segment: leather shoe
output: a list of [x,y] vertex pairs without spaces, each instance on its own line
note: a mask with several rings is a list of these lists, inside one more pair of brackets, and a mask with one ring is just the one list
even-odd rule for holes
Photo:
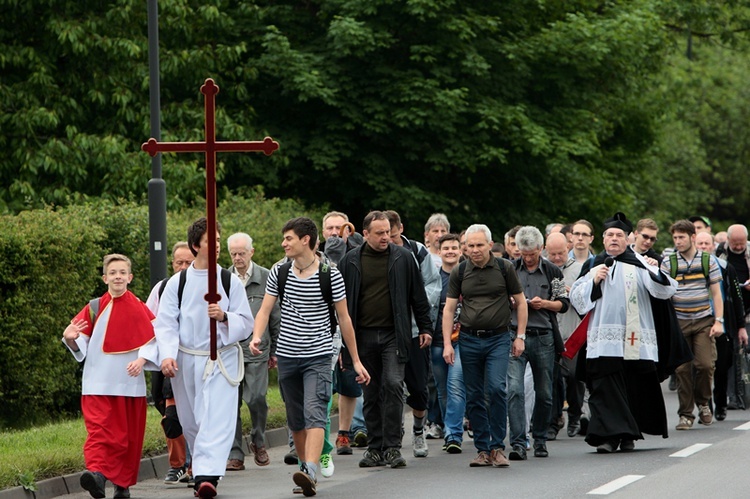
[[715,416],[716,420],[720,421],[724,421],[726,419],[727,413],[727,409],[725,408],[717,408],[715,414]]
[[129,499],[131,496],[130,492],[128,487],[123,487],[115,485],[115,488],[113,498],[118,499]]
[[226,470],[229,471],[238,471],[245,470],[245,467],[244,462],[238,459],[229,459],[228,461],[227,459]]
[[526,450],[523,445],[515,444],[509,454],[509,460],[516,461],[521,461],[527,459],[527,455]]
[[549,456],[549,454],[545,443],[541,443],[539,444],[535,444],[534,447],[534,457],[545,458]]
[[256,444],[250,444],[251,450],[254,456],[254,461],[257,466],[266,466],[270,463],[270,459],[267,452],[265,447],[263,446],[258,447]]
[[92,472],[87,470],[80,476],[80,484],[83,489],[89,492],[92,498],[96,498],[100,499],[105,497],[105,489],[106,479],[102,473],[98,472]]
[[570,418],[568,422],[567,431],[568,438],[569,437],[575,437],[579,432],[581,428],[580,421],[578,420],[573,420],[573,418]]

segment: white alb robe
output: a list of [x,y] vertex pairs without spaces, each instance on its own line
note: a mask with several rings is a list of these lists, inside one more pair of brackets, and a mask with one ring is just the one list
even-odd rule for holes
[[[208,271],[195,269],[192,264],[188,269],[180,309],[178,303],[179,273],[170,278],[161,297],[155,327],[155,332],[159,348],[160,362],[168,358],[176,359],[178,370],[172,382],[177,412],[192,456],[193,476],[224,476],[226,463],[234,438],[238,400],[238,388],[221,372],[218,361],[205,374],[210,346],[210,319],[207,312],[208,304],[204,298],[208,288]],[[248,303],[244,287],[235,274],[231,276],[230,297],[227,297],[221,283],[220,268],[217,264],[217,292],[221,295],[220,306],[228,315],[228,323],[217,322],[217,350],[227,349],[219,354],[228,376],[234,378],[245,370],[239,347],[231,346],[252,334],[254,319]],[[204,352],[197,355],[183,350]]]
[[[146,384],[143,370],[159,370],[157,343],[153,340],[139,349],[128,352],[113,354],[104,354],[103,349],[103,344],[112,306],[106,306],[100,312],[96,320],[91,336],[81,334],[75,341],[79,351],[73,351],[67,344],[64,339],[62,341],[79,363],[85,361],[82,378],[82,395],[101,395],[135,397],[146,397]],[[148,361],[139,375],[134,377],[127,374],[127,365],[141,357]]]

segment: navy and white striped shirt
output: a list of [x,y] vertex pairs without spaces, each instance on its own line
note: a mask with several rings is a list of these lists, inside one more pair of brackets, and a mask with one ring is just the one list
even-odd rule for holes
[[[280,304],[281,314],[280,331],[277,344],[276,355],[284,357],[305,358],[331,354],[333,348],[328,304],[324,300],[321,290],[319,272],[305,279],[301,279],[295,275],[292,267],[290,267],[283,298]],[[331,280],[333,301],[338,302],[346,298],[344,282],[339,270],[331,267]],[[280,265],[272,268],[267,281],[266,293],[272,296],[278,297],[278,274]]]

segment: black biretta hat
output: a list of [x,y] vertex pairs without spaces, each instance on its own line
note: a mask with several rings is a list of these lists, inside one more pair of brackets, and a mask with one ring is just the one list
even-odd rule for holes
[[617,228],[623,230],[627,234],[631,233],[633,229],[633,225],[622,212],[616,212],[614,216],[604,221],[604,229],[606,230],[610,228]]

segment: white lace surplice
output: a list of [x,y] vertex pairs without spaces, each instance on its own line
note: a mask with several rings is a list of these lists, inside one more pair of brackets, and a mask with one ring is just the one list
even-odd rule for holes
[[677,283],[669,277],[669,285],[658,284],[651,279],[648,270],[617,261],[610,271],[610,275],[601,283],[602,297],[595,301],[591,301],[591,292],[594,285],[593,276],[600,266],[595,267],[585,276],[576,281],[571,288],[570,295],[571,303],[579,313],[584,314],[592,310],[587,333],[587,358],[612,357],[625,357],[625,351],[627,315],[627,301],[625,275],[627,270],[634,270],[637,283],[636,291],[640,330],[636,334],[640,341],[639,358],[645,360],[658,361],[657,341],[649,295],[659,299],[668,299],[676,292]]

